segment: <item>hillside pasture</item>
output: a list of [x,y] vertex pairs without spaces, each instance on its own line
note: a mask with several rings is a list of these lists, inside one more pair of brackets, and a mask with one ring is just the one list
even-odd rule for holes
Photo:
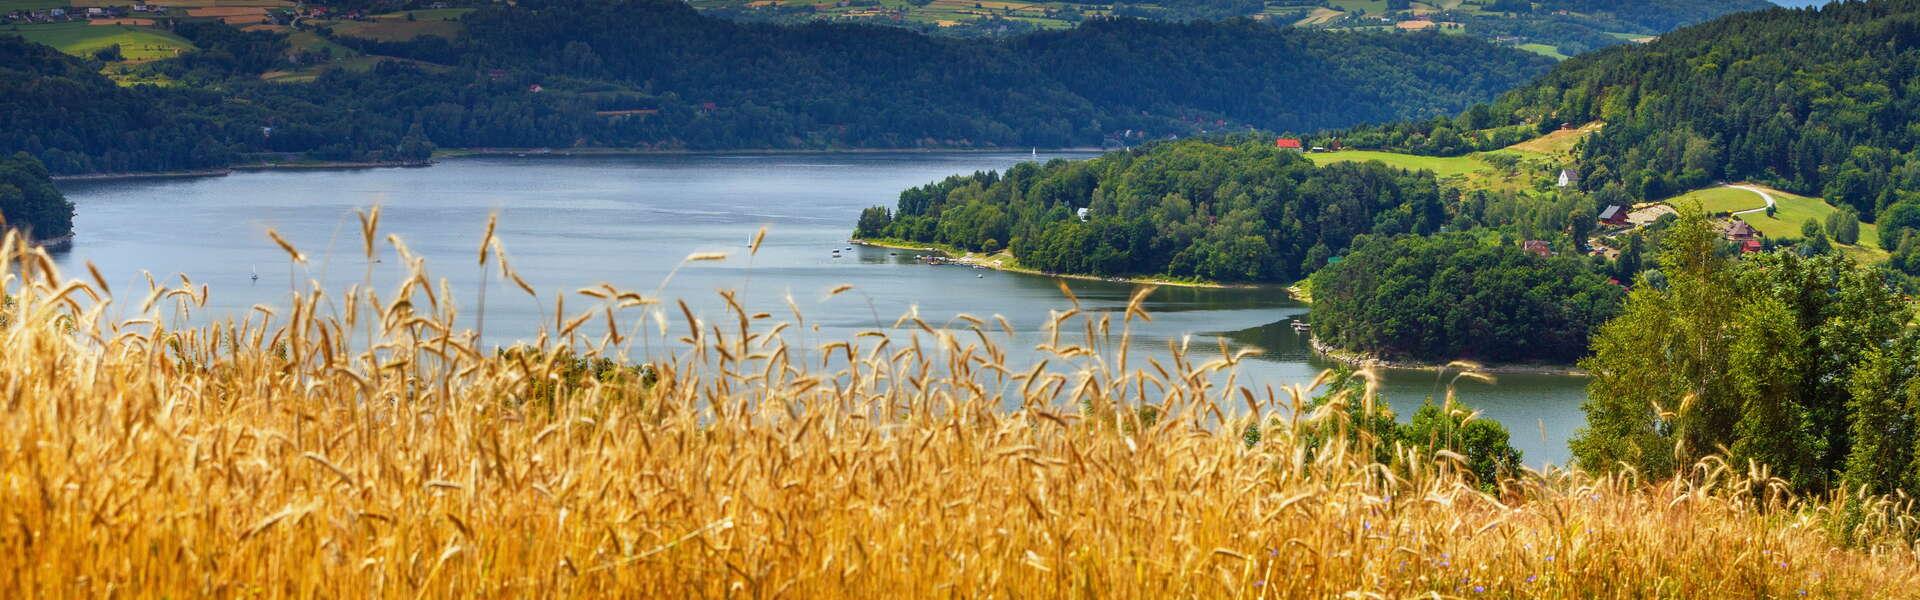
[[[1827,217],[1838,209],[1821,199],[1802,196],[1762,186],[1753,186],[1767,191],[1775,199],[1777,211],[1772,217],[1763,212],[1766,204],[1761,195],[1749,190],[1727,186],[1692,191],[1666,201],[1670,205],[1680,205],[1695,201],[1709,214],[1749,211],[1736,217],[1750,224],[1765,237],[1777,239],[1800,238],[1802,224],[1810,219],[1823,225]],[[1857,260],[1867,263],[1881,262],[1888,258],[1888,253],[1879,247],[1877,227],[1870,223],[1860,223],[1861,236],[1858,245],[1834,244]]]
[[1557,47],[1540,43],[1519,44],[1516,48],[1558,60],[1564,60],[1570,57],[1560,51]]
[[1480,159],[1472,156],[1454,157],[1437,157],[1367,150],[1346,150],[1334,152],[1315,153],[1308,156],[1315,162],[1322,165],[1344,162],[1359,162],[1378,161],[1391,167],[1410,170],[1429,170],[1442,179],[1464,176],[1475,172],[1491,170],[1492,166]]
[[1547,156],[1569,156],[1580,141],[1597,132],[1605,126],[1605,122],[1594,122],[1575,129],[1567,129],[1557,130],[1533,139],[1512,145],[1504,149],[1525,153]]
[[0,33],[16,33],[30,41],[50,46],[66,54],[89,58],[98,50],[118,44],[125,60],[135,62],[169,58],[198,49],[190,42],[172,33],[150,28],[127,25],[91,25],[85,22],[20,25],[0,28]]
[[456,20],[417,18],[413,21],[407,21],[402,14],[397,19],[377,18],[371,21],[333,21],[328,24],[337,35],[381,41],[407,41],[426,36],[432,36],[450,39],[458,38],[464,30],[464,26]]

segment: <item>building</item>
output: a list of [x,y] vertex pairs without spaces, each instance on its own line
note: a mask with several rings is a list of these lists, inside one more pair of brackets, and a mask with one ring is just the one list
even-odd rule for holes
[[1744,221],[1736,219],[1727,222],[1722,228],[1723,236],[1729,241],[1743,243],[1750,241],[1757,241],[1758,233],[1752,226]]
[[1275,144],[1276,148],[1299,151],[1303,149],[1303,145],[1300,139],[1293,138],[1277,138]]
[[1609,205],[1602,210],[1598,216],[1598,221],[1604,225],[1625,227],[1631,224],[1627,217],[1629,211],[1627,208],[1619,205]]
[[1552,256],[1552,252],[1550,246],[1546,241],[1540,240],[1526,240],[1520,245],[1523,251],[1543,258]]
[[1574,169],[1569,168],[1560,170],[1557,186],[1561,188],[1566,188],[1578,186],[1580,182],[1580,173]]
[[1762,241],[1758,239],[1747,239],[1741,245],[1741,249],[1743,253],[1755,253],[1760,252],[1764,249],[1764,245]]

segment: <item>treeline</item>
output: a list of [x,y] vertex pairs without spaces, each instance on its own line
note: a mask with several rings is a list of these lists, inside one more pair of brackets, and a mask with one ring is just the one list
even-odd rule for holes
[[54,186],[46,169],[36,160],[21,152],[10,157],[0,157],[0,229],[18,229],[28,232],[31,238],[45,240],[63,237],[72,233],[73,205]]
[[666,149],[1091,146],[1248,128],[1307,130],[1450,113],[1516,85],[1549,66],[1541,58],[1471,40],[1440,36],[1347,35],[1289,30],[1249,21],[1183,24],[1101,19],[1076,29],[995,40],[939,38],[895,28],[824,24],[781,26],[736,23],[699,14],[682,3],[662,0],[621,3],[531,0],[483,7],[464,18],[466,35],[455,41],[429,36],[405,43],[332,38],[344,46],[376,55],[369,70],[329,67],[312,83],[268,83],[260,78],[270,71],[300,71],[339,57],[293,50],[279,33],[240,31],[216,22],[180,24],[174,29],[202,50],[136,67],[138,74],[170,80],[176,85],[121,87],[95,73],[100,66],[8,37],[0,45],[0,152],[27,151],[56,173],[193,169],[229,164],[263,153],[335,160],[420,160],[437,147],[630,147]]
[[1009,248],[1023,266],[1047,272],[1169,277],[1230,282],[1295,281],[1323,266],[1361,234],[1430,234],[1446,224],[1448,216],[1439,186],[1431,173],[1412,173],[1374,164],[1349,163],[1318,167],[1297,152],[1278,150],[1260,140],[1219,143],[1195,140],[1160,144],[1083,161],[1021,164],[1005,172],[956,177],[903,192],[895,209],[869,208],[857,225],[856,236],[942,244],[985,253]]
[[1594,333],[1593,356],[1580,364],[1593,375],[1584,407],[1588,423],[1570,444],[1578,462],[1592,469],[1613,469],[1624,465],[1658,478],[1710,454],[1725,453],[1733,465],[1763,464],[1800,492],[1865,487],[1874,493],[1920,489],[1916,399],[1920,399],[1920,336],[1909,324],[1913,308],[1878,270],[1860,268],[1840,253],[1770,252],[1741,259],[1731,258],[1709,220],[1688,210],[1663,240],[1658,269],[1642,277],[1619,316]]
[[1589,332],[1618,313],[1624,291],[1581,255],[1537,256],[1513,244],[1491,243],[1485,238],[1463,232],[1435,236],[1361,237],[1349,254],[1312,276],[1313,303],[1310,312],[1316,338],[1338,348],[1360,349],[1389,358],[1405,358],[1440,363],[1460,359],[1506,363],[1527,362],[1569,364],[1587,355]]

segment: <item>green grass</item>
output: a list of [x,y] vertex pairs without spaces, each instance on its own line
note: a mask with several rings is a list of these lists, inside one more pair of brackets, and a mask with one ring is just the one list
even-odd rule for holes
[[18,11],[26,11],[43,10],[53,8],[65,7],[70,4],[68,0],[0,0],[0,14]]
[[[1767,238],[1800,238],[1802,224],[1809,219],[1824,225],[1825,219],[1837,209],[1820,199],[1796,195],[1765,187],[1774,198],[1778,207],[1774,216],[1767,216],[1764,211],[1738,215]],[[1710,213],[1731,212],[1764,208],[1766,202],[1760,195],[1751,191],[1732,187],[1720,187],[1694,191],[1668,200],[1667,203],[1699,202],[1702,208]],[[1835,244],[1855,259],[1868,264],[1885,261],[1889,254],[1879,247],[1877,228],[1874,224],[1862,223],[1859,243],[1855,245]]]
[[1360,150],[1347,150],[1338,152],[1316,153],[1308,156],[1318,164],[1360,161],[1378,161],[1392,167],[1411,170],[1430,170],[1442,179],[1460,176],[1491,169],[1491,165],[1474,156],[1450,157],[1435,157],[1376,151]]
[[1554,46],[1538,43],[1520,44],[1517,48],[1559,60],[1565,60],[1569,57]]
[[22,25],[0,28],[0,32],[16,32],[28,40],[50,46],[70,55],[89,57],[96,51],[118,43],[124,58],[130,61],[153,60],[177,56],[176,51],[191,51],[196,49],[191,42],[168,32],[144,27],[122,25],[96,26],[82,22]]
[[1388,13],[1386,0],[1331,0],[1327,5],[1351,14],[1363,9],[1366,15],[1373,16],[1380,16]]

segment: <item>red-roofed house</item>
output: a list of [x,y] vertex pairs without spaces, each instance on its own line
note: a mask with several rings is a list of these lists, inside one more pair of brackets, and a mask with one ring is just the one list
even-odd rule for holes
[[1540,240],[1528,240],[1521,243],[1522,251],[1542,257],[1548,257],[1552,256],[1550,246],[1546,241]]
[[1303,150],[1303,145],[1301,140],[1293,138],[1278,138],[1275,144],[1277,148],[1293,150]]

